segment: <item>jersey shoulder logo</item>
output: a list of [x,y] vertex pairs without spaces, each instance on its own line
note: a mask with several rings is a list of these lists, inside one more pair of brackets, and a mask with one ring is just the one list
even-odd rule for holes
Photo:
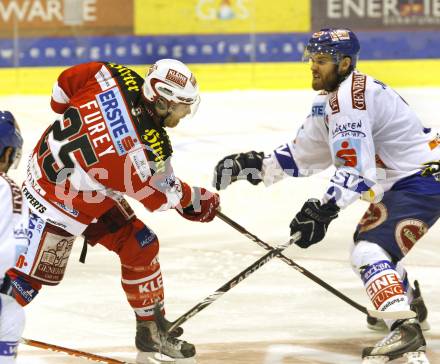
[[121,88],[129,94],[132,93],[137,93],[141,91],[143,82],[144,82],[143,78],[140,76],[133,70],[124,66],[112,63],[105,64],[109,67],[109,69],[113,76],[122,87],[122,85],[126,86]]
[[366,110],[365,90],[366,88],[366,75],[355,73],[353,74],[351,91],[352,97],[352,105],[353,109],[362,110]]
[[22,198],[21,189],[17,186],[15,182],[4,173],[0,173],[0,176],[8,183],[11,190],[12,199],[12,203],[13,213],[21,213],[22,205]]
[[330,98],[329,101],[329,105],[332,111],[332,114],[335,114],[340,112],[340,108],[339,104],[338,95],[336,91]]

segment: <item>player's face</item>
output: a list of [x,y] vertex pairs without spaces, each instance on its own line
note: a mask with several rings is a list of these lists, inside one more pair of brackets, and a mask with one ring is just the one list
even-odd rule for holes
[[171,104],[168,109],[168,115],[165,117],[163,126],[164,125],[166,127],[173,128],[177,126],[182,118],[183,118],[191,113],[191,109],[190,105],[181,103],[171,103]]
[[8,148],[5,148],[4,152],[0,159],[0,172],[4,172],[4,173],[8,172],[9,169],[11,165],[10,160],[13,150],[11,147],[6,147]]
[[326,54],[315,54],[310,58],[310,62],[312,74],[312,87],[315,91],[324,90],[329,91],[333,91],[337,87],[338,83],[338,74],[337,72],[338,68],[333,59],[330,55]]

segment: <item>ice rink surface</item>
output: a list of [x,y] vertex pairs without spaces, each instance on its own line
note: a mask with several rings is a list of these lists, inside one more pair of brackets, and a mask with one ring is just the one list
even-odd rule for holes
[[[197,364],[353,364],[361,362],[360,355],[362,348],[379,340],[384,335],[367,329],[364,315],[311,281],[281,261],[274,259],[204,310],[184,324],[184,338],[196,345],[198,351]],[[89,249],[85,266],[78,261],[83,240],[77,239],[63,282],[55,287],[45,287],[33,303],[26,308],[27,320],[24,337],[134,362],[135,355],[134,340],[135,325],[134,316],[120,285],[120,268],[117,256],[99,246]],[[268,152],[292,138],[308,112],[314,95],[312,91],[236,92],[202,94],[202,102],[195,118],[169,131],[175,150],[174,165],[177,176],[193,185],[210,186],[213,167],[219,159],[228,154],[255,149]],[[183,219],[174,211],[151,214],[138,203],[132,202],[137,214],[158,236],[161,243],[160,259],[164,278],[168,319],[174,320],[267,252],[218,219],[208,224],[193,223]],[[331,174],[330,170],[309,178],[285,180],[269,188],[253,186],[241,180],[221,193],[222,212],[271,245],[277,245],[288,239],[290,221],[308,197],[321,197]],[[364,306],[372,308],[361,283],[348,264],[349,247],[356,224],[369,204],[359,201],[340,213],[340,217],[332,223],[324,241],[306,250],[295,247],[288,248],[286,255]],[[432,329],[427,333],[428,353],[432,364],[440,364],[440,304],[439,293],[440,254],[439,225],[433,227],[404,260],[412,280],[419,279],[429,311],[429,319]],[[0,97],[0,108],[14,111],[25,137],[25,151],[20,170],[11,174],[18,181],[23,180],[27,155],[43,131],[57,117],[49,111],[49,96]],[[400,93],[414,108],[426,126],[440,127],[439,105],[440,89],[401,89]],[[88,361],[22,345],[19,350],[18,364],[80,364]]]

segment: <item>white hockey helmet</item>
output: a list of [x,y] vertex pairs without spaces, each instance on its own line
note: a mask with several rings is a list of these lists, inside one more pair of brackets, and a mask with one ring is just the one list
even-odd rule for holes
[[147,100],[154,102],[161,96],[167,100],[176,103],[181,103],[190,105],[197,104],[200,99],[198,86],[195,77],[185,64],[175,59],[163,59],[158,61],[149,68],[143,86],[143,93]]

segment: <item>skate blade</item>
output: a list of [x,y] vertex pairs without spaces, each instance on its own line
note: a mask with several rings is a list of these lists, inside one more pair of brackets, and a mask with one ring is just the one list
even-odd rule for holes
[[196,361],[194,357],[190,358],[172,358],[166,355],[158,353],[152,352],[138,352],[136,360],[136,364],[196,364]]
[[362,364],[383,364],[389,362],[389,358],[386,356],[368,356],[364,358],[363,359]]
[[[389,328],[388,328],[383,320],[382,320],[377,323],[373,325],[367,323],[368,330],[369,329],[374,331],[385,332],[389,332]],[[429,331],[431,328],[429,322],[426,320],[420,323],[421,330],[423,331]]]
[[370,324],[367,323],[367,327],[371,330],[378,331],[382,332],[389,331],[389,330],[384,321],[382,320],[380,321],[374,325]]
[[408,352],[410,353],[405,353],[404,356],[405,357],[407,361],[406,363],[409,364],[430,364],[429,361],[424,352]]

